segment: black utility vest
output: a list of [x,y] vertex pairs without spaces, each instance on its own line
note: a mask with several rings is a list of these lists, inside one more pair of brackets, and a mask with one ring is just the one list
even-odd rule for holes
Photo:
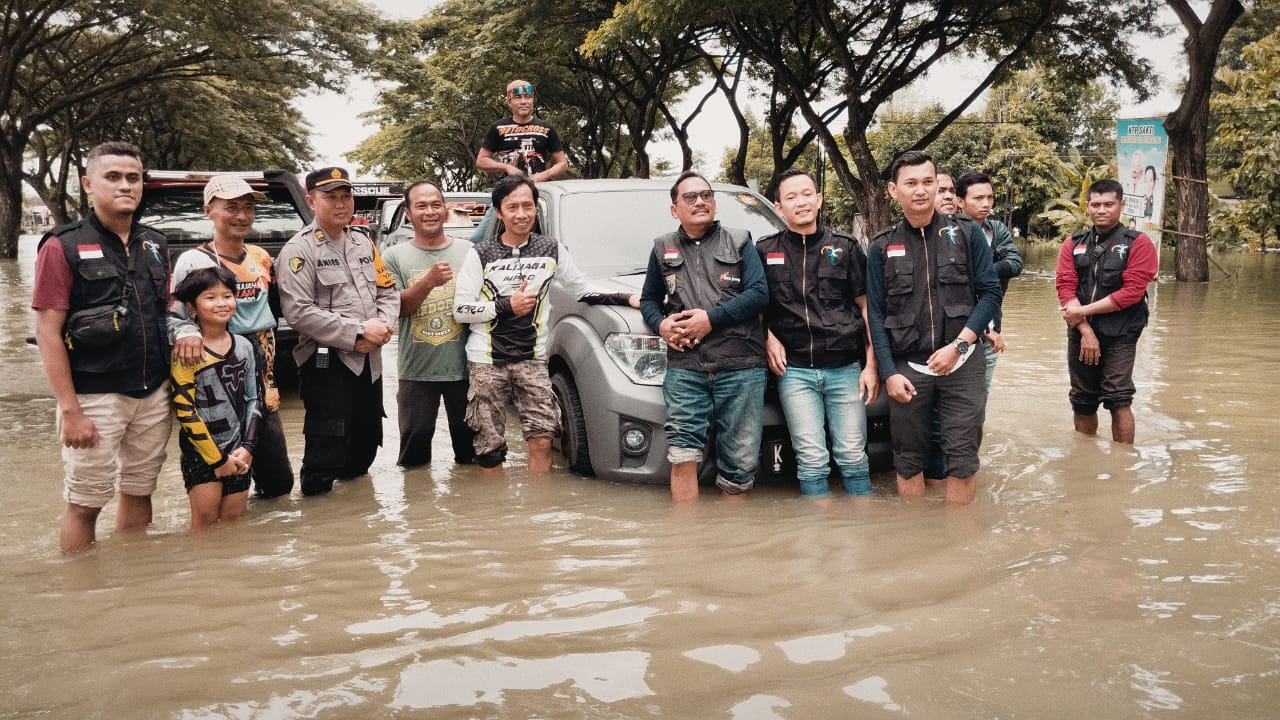
[[72,343],[67,352],[76,393],[141,393],[158,387],[169,377],[171,350],[166,327],[169,272],[167,243],[163,235],[154,229],[135,223],[131,229],[127,254],[117,235],[102,227],[95,215],[87,219],[54,228],[40,240],[41,245],[53,238],[60,242],[72,279],[68,318],[80,310],[102,307],[123,307],[120,338],[108,346],[91,350],[78,350]]
[[765,313],[768,328],[787,350],[787,363],[798,367],[819,368],[841,367],[865,360],[866,331],[860,308],[855,301],[854,287],[865,289],[865,256],[861,248],[851,236],[820,226],[815,234],[804,236],[789,230],[765,238],[757,242],[769,287],[770,303]]
[[[1123,274],[1127,266],[1133,243],[1140,234],[1136,231],[1118,225],[1100,239],[1092,228],[1072,236],[1073,255],[1078,281],[1076,297],[1083,306],[1121,289],[1124,283]],[[1147,324],[1149,312],[1145,293],[1142,300],[1123,310],[1090,316],[1088,322],[1096,334],[1114,338],[1140,332]]]
[[[738,235],[717,224],[698,242],[681,237],[678,231],[655,238],[653,250],[667,286],[667,300],[664,315],[697,308],[709,310],[739,295],[743,289],[741,252],[756,252],[747,234]],[[758,318],[748,322],[721,328],[715,328],[697,345],[682,352],[668,351],[668,367],[709,372],[766,366],[763,329]]]
[[954,340],[963,329],[976,305],[976,291],[970,257],[972,221],[935,213],[929,225],[923,228],[914,228],[905,220],[879,234],[874,240],[884,258],[885,308],[884,325],[890,340],[891,354],[896,357],[922,358]]

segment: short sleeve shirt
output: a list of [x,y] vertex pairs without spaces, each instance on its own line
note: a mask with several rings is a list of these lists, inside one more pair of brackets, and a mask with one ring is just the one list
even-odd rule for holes
[[236,312],[229,325],[229,331],[238,334],[249,334],[276,327],[276,321],[269,304],[269,289],[272,259],[265,249],[255,245],[246,245],[244,257],[236,261],[216,256],[208,244],[182,252],[175,263],[172,275],[172,284],[175,289],[194,269],[213,267],[219,262],[236,276],[237,284],[235,291],[237,303]]
[[426,249],[407,241],[384,251],[384,261],[398,288],[404,290],[416,283],[427,273],[435,262],[448,261],[456,275],[446,285],[433,288],[414,314],[400,317],[398,332],[398,371],[401,380],[445,382],[461,380],[466,377],[466,328],[453,318],[456,278],[471,244],[451,239],[449,245],[436,249]]
[[556,153],[563,151],[563,146],[556,130],[549,124],[535,117],[527,123],[517,123],[510,116],[489,126],[482,147],[493,153],[497,160],[524,170],[527,176],[544,171],[553,162],[550,158]]

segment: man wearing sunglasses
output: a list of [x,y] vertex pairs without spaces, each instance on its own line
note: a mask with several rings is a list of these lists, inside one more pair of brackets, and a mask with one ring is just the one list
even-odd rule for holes
[[506,103],[511,112],[510,116],[497,121],[489,127],[476,159],[477,168],[485,172],[527,177],[534,182],[554,180],[564,173],[569,165],[559,135],[553,126],[534,116],[535,95],[533,85],[525,80],[512,80],[506,88]]
[[680,223],[676,230],[655,238],[639,306],[647,324],[667,343],[667,368],[663,385],[672,498],[679,503],[698,498],[698,469],[712,431],[716,436],[717,485],[727,496],[741,495],[752,488],[758,463],[766,379],[765,337],[760,317],[769,299],[763,266],[747,231],[722,227],[716,219],[716,197],[707,180],[692,170],[682,174],[671,188],[672,216]]

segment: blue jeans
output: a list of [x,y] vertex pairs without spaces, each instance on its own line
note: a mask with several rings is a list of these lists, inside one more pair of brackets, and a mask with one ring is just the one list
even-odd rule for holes
[[[797,462],[797,474],[803,495],[825,495],[829,493],[829,463],[832,454],[840,471],[845,492],[855,495],[869,495],[871,491],[868,459],[865,452],[867,425],[865,408],[860,397],[859,386],[860,365],[855,363],[844,367],[824,369],[789,367],[777,382],[780,402],[786,417]],[[827,448],[828,429],[831,442],[830,455]]]
[[706,372],[676,368],[667,368],[663,386],[666,415],[665,428],[669,450],[669,459],[674,463],[701,459],[713,426],[716,434],[716,458],[720,476],[716,483],[729,492],[743,492],[752,488],[757,467],[762,430],[766,369],[761,367],[714,372]]
[[997,362],[999,358],[999,354],[995,352],[992,345],[988,342],[982,342],[985,358],[985,393],[989,396],[992,383]]

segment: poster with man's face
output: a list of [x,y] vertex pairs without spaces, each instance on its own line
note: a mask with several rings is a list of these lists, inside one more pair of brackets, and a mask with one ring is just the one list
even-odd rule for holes
[[1168,145],[1167,135],[1162,118],[1121,119],[1117,121],[1117,142],[1118,178],[1124,189],[1125,208],[1121,221],[1128,227],[1146,233],[1160,247]]

